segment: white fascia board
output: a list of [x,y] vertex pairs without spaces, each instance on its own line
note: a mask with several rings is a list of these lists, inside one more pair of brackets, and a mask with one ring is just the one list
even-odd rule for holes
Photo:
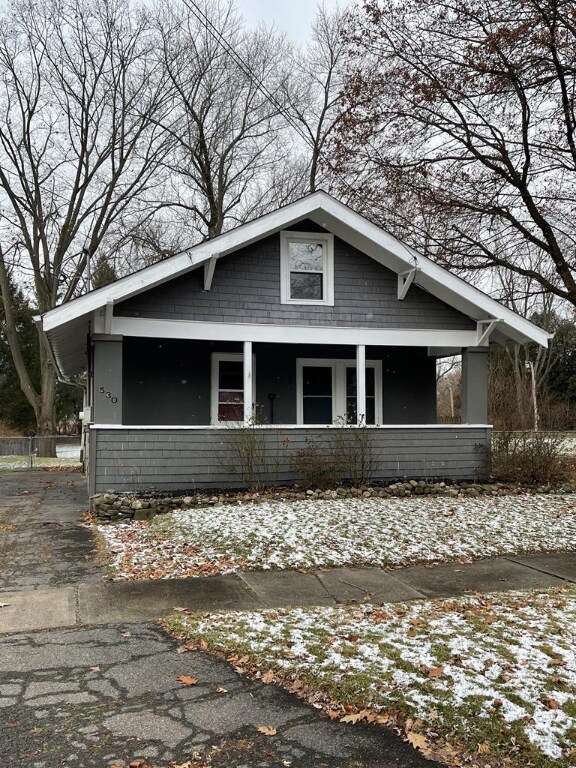
[[397,239],[335,199],[325,194],[320,213],[310,213],[311,219],[394,271],[399,272],[408,267],[418,266],[417,284],[448,304],[477,319],[488,315],[501,320],[507,331],[519,342],[530,340],[544,347],[548,346],[549,333],[522,317],[478,289],[434,262],[408,245]]
[[353,345],[362,344],[378,346],[454,347],[467,347],[476,346],[477,330],[454,330],[378,328],[355,328],[324,326],[308,326],[232,323],[114,317],[111,331],[115,335],[157,338],[191,339],[217,341],[301,344],[338,344]]
[[110,301],[114,302],[123,300],[187,273],[215,256],[220,257],[252,243],[278,230],[291,225],[319,208],[321,199],[331,199],[326,194],[318,192],[227,232],[212,240],[206,241],[183,252],[119,280],[114,283],[75,299],[54,309],[43,315],[44,329],[49,330],[106,305]]

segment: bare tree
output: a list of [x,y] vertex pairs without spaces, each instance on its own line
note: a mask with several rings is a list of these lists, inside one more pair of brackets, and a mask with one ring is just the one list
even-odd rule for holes
[[48,0],[40,5],[32,0],[16,0],[0,17],[0,253],[0,287],[4,304],[6,334],[22,388],[35,413],[39,436],[54,433],[55,372],[45,350],[41,349],[40,388],[35,386],[21,351],[10,287],[11,277],[24,287],[41,313],[74,296],[82,286],[87,256],[96,252],[101,244],[114,241],[119,223],[135,225],[153,212],[158,170],[166,150],[165,138],[157,125],[164,98],[163,75],[150,54],[152,37],[146,12],[129,8],[125,0]]
[[166,1],[159,8],[157,17],[161,63],[165,70],[170,89],[171,109],[161,124],[174,141],[174,148],[166,163],[170,173],[171,185],[166,194],[165,206],[174,213],[181,226],[190,228],[190,239],[217,237],[227,224],[246,220],[266,207],[270,187],[268,180],[279,164],[277,139],[280,123],[282,64],[285,59],[286,42],[267,30],[246,31],[230,0],[206,1],[200,3],[192,2],[178,6]]
[[[336,148],[339,162],[354,176],[364,195],[376,207],[381,200],[397,227],[421,240],[426,233],[429,249],[449,266],[471,270],[499,267],[537,282],[542,289],[576,305],[576,233],[574,213],[576,202],[576,126],[574,96],[576,88],[574,3],[570,0],[442,0],[432,3],[422,0],[404,2],[368,0],[351,20],[348,41],[347,111],[343,118]],[[436,228],[426,226],[432,219]]]
[[345,47],[343,35],[346,17],[338,8],[330,10],[323,4],[319,4],[313,25],[311,40],[304,49],[298,48],[293,51],[292,66],[292,75],[287,84],[288,92],[289,112],[301,132],[304,142],[302,149],[307,160],[306,191],[313,192],[323,183],[328,183],[332,175],[332,168],[326,150],[329,141],[343,115],[343,62]]

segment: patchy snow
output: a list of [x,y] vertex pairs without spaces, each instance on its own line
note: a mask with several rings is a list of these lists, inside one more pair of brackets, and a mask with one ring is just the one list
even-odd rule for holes
[[[169,619],[169,626],[193,640],[205,640],[209,648],[227,654],[245,652],[262,670],[276,669],[283,678],[304,679],[316,690],[324,691],[333,707],[341,695],[358,708],[369,707],[385,711],[402,711],[405,717],[421,718],[423,733],[457,734],[457,740],[473,753],[487,737],[491,745],[516,744],[516,749],[534,749],[553,761],[576,754],[576,589],[572,587],[541,593],[511,593],[507,595],[430,601],[377,608],[373,606],[277,610],[193,617],[180,614]],[[533,756],[525,753],[526,763],[542,765]]]
[[354,565],[401,566],[422,562],[462,560],[506,554],[576,549],[576,499],[571,496],[541,494],[469,498],[383,498],[252,502],[183,510],[158,517],[150,521],[98,527],[114,556],[113,565],[119,578],[170,578],[257,569],[308,569]]

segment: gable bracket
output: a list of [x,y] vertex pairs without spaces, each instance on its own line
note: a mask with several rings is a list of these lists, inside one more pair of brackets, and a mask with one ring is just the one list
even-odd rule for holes
[[211,289],[216,263],[219,257],[219,254],[213,254],[210,258],[204,265],[204,272],[203,291],[210,291]]
[[500,317],[495,319],[490,319],[477,321],[477,346],[485,346],[488,344],[490,335],[495,327],[501,321]]
[[410,287],[414,281],[417,273],[420,269],[417,265],[412,268],[404,272],[398,273],[398,283],[397,296],[398,300],[403,300],[407,294]]

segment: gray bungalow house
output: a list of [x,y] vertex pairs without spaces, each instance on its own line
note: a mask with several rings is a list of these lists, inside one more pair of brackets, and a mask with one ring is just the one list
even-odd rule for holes
[[[418,478],[481,479],[487,476],[490,427],[487,423],[487,356],[489,345],[531,341],[546,347],[547,333],[407,246],[325,193],[320,191],[56,308],[38,318],[39,328],[61,379],[88,372],[84,416],[90,491],[239,487],[246,471],[266,471],[282,482],[298,479],[294,457],[313,442],[362,434],[369,439],[374,479]],[[439,357],[462,353],[462,424],[436,424],[436,362]]]

